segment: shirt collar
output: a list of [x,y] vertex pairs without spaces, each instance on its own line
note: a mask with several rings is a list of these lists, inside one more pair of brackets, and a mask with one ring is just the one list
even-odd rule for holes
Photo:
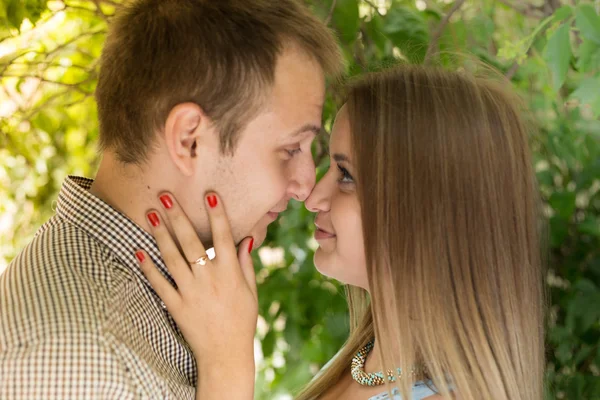
[[58,196],[56,209],[57,215],[69,221],[83,230],[100,243],[109,248],[122,264],[129,268],[147,285],[152,288],[150,284],[140,269],[134,251],[141,249],[145,250],[163,275],[175,286],[173,281],[160,254],[158,246],[154,238],[129,218],[89,192],[93,182],[92,179],[75,176],[68,176],[64,182]]

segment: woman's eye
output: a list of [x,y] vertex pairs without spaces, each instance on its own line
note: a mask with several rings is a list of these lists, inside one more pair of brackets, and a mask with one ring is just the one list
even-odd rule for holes
[[301,152],[301,148],[295,148],[297,149],[286,150],[286,151],[289,155],[293,157],[294,155],[299,153]]
[[338,182],[344,184],[354,183],[354,179],[346,169],[338,164],[337,166],[340,172],[341,176]]

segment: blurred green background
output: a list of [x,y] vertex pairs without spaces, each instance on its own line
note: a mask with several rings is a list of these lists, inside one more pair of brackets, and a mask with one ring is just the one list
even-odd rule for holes
[[[415,63],[432,63],[469,68],[469,60],[459,61],[449,52],[467,53],[491,65],[510,78],[527,103],[539,130],[531,136],[536,168],[550,225],[549,285],[552,295],[547,342],[549,399],[600,399],[600,120],[600,1],[529,0],[473,1],[423,0],[305,0],[308,5],[338,33],[352,75],[374,65],[400,59]],[[61,183],[68,173],[93,177],[98,160],[96,145],[98,130],[93,93],[97,78],[99,57],[110,17],[122,6],[120,0],[0,0],[0,273],[53,211],[53,205]],[[313,267],[313,217],[300,203],[293,204],[277,226],[273,226],[256,260],[260,297],[260,315],[257,339],[258,376],[257,399],[288,399],[334,354],[347,336],[348,326],[343,290],[339,285],[320,276]],[[326,128],[330,128],[340,94],[331,86],[324,116]],[[321,174],[327,166],[326,138],[313,147]]]

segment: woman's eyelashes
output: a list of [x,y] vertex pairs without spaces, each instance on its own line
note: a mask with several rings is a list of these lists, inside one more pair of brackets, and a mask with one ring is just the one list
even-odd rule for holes
[[353,178],[350,174],[347,169],[338,164],[337,165],[338,169],[340,173],[340,177],[338,180],[339,183],[344,184],[349,184],[354,183],[354,179]]

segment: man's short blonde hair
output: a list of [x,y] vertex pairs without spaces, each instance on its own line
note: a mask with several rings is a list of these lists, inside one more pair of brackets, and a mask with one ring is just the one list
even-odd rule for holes
[[335,75],[341,71],[342,59],[337,42],[332,32],[302,4],[296,0],[136,0],[118,14],[113,22],[103,51],[96,95],[100,125],[100,147],[114,151],[123,163],[138,163],[144,161],[157,131],[161,131],[171,109],[179,103],[190,102],[198,104],[220,129],[222,151],[233,151],[239,131],[257,114],[266,92],[273,84],[277,58],[286,44],[290,43],[300,48],[320,64],[327,75]]

